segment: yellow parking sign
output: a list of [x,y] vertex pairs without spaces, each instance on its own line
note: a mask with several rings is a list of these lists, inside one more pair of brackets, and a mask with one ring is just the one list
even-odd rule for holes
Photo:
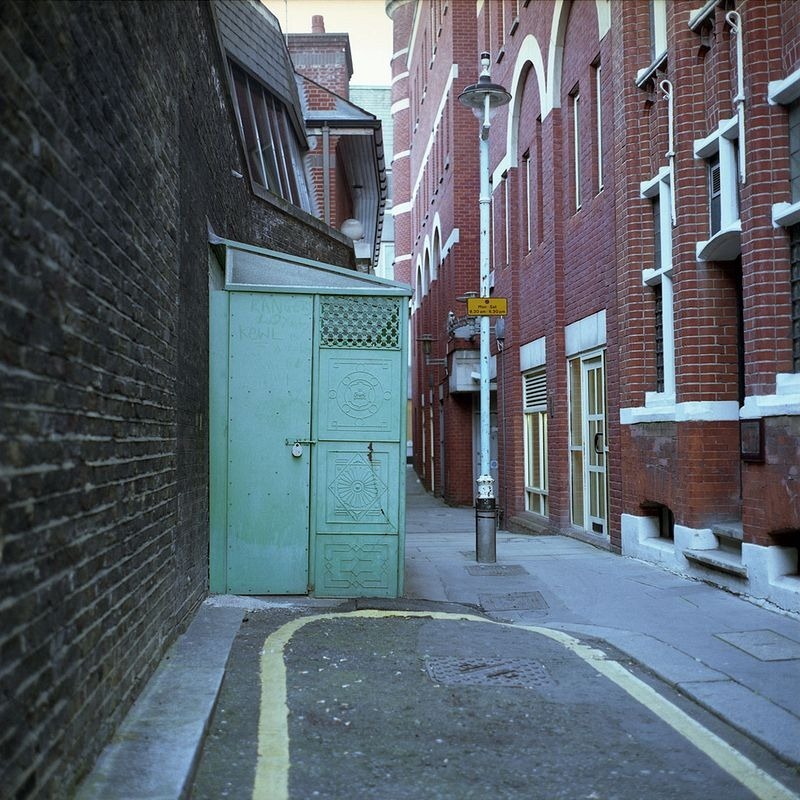
[[467,299],[467,314],[470,316],[506,316],[507,312],[508,302],[507,298],[495,297],[473,297]]

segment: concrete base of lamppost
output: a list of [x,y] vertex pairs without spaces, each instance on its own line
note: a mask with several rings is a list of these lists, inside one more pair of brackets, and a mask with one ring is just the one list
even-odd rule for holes
[[476,562],[481,563],[496,563],[496,527],[497,517],[496,500],[493,494],[493,478],[489,475],[481,475],[478,479],[478,495],[476,499]]
[[495,498],[476,498],[476,562],[481,563],[496,563],[496,529],[497,511]]

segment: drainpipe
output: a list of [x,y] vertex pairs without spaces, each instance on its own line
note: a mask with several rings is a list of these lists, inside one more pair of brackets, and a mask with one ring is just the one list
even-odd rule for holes
[[739,12],[732,10],[727,13],[725,18],[736,38],[737,78],[737,93],[734,99],[737,109],[739,136],[739,168],[741,185],[746,183],[746,158],[745,135],[745,113],[744,106],[745,102],[743,69],[744,65],[743,52],[742,18]]
[[327,225],[331,225],[331,203],[330,180],[330,129],[327,121],[323,126],[323,188],[324,210],[324,219]]
[[670,179],[670,206],[672,226],[677,226],[676,207],[676,187],[675,164],[674,133],[674,91],[672,83],[666,79],[661,81],[659,85],[667,100],[668,104],[668,150],[665,155],[669,159]]

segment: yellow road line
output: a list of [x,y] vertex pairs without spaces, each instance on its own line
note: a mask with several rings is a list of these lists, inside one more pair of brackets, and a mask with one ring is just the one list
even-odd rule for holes
[[584,644],[566,633],[537,626],[513,625],[468,614],[404,611],[363,610],[351,612],[339,612],[301,617],[283,625],[266,639],[261,662],[261,691],[257,758],[253,800],[288,800],[289,756],[288,706],[284,649],[295,633],[306,625],[323,619],[414,617],[491,624],[540,634],[560,643],[655,714],[761,800],[800,800],[796,795],[715,734],[703,726],[600,650]]

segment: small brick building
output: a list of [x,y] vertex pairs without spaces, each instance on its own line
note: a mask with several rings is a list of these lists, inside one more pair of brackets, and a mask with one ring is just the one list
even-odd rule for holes
[[489,135],[492,208],[490,237],[493,293],[510,301],[501,348],[493,335],[492,439],[496,452],[496,490],[504,524],[537,532],[562,532],[798,610],[800,602],[797,553],[800,545],[800,226],[800,102],[800,4],[794,0],[652,0],[601,0],[581,2],[386,0],[394,26],[394,74],[396,271],[404,270],[415,289],[412,318],[414,464],[426,486],[452,503],[470,504],[475,493],[478,331],[459,298],[478,289],[478,125],[457,96],[478,77],[480,51],[491,52],[491,79],[510,90],[512,101],[497,112]]

